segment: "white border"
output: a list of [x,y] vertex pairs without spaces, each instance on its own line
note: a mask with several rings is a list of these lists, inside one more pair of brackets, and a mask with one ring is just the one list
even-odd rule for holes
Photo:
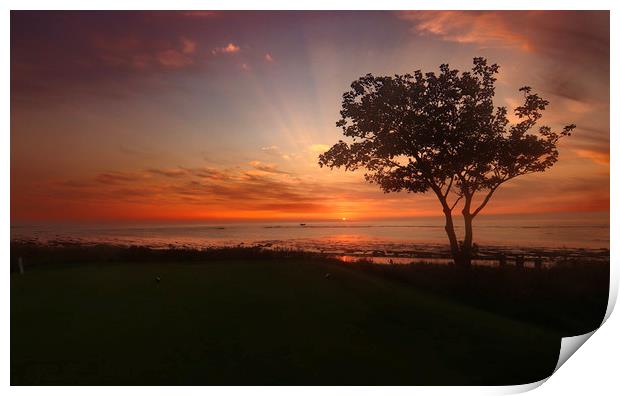
[[[384,0],[378,1],[358,0],[272,1],[253,2],[240,0],[216,1],[179,0],[171,1],[152,0],[148,1],[129,1],[111,0],[104,2],[54,1],[6,1],[0,25],[3,31],[2,51],[5,55],[2,63],[4,92],[2,111],[4,124],[0,147],[2,154],[0,208],[0,217],[6,221],[0,235],[3,262],[7,265],[9,253],[10,226],[10,161],[10,66],[9,62],[10,44],[10,9],[17,9],[187,9],[226,9],[230,10],[257,9],[325,10],[356,9],[370,10],[423,9],[490,9],[503,10],[526,9],[588,9],[611,10],[611,71],[619,71],[618,52],[618,2],[593,0],[585,2],[541,0],[529,2],[521,1],[464,1],[446,0],[439,2],[427,1]],[[619,351],[617,337],[620,332],[620,322],[613,315],[596,334],[587,342],[588,346],[579,350],[576,357],[568,361],[545,385],[535,390],[538,394],[580,394],[593,392],[597,395],[616,394],[620,382],[616,373]],[[206,391],[219,395],[235,395],[248,392],[257,395],[288,395],[293,392],[298,395],[323,394],[327,395],[360,394],[380,394],[409,395],[414,392],[422,392],[426,394],[501,394],[522,392],[536,387],[545,381],[534,384],[510,387],[264,387],[146,387],[140,390],[156,395],[172,391],[193,394],[201,394]],[[10,333],[9,329],[10,307],[10,283],[7,269],[5,266],[1,307],[3,320],[0,329],[2,358],[0,364],[0,377],[4,386],[9,386],[10,354]],[[619,245],[617,228],[619,215],[612,203],[610,237],[612,274],[610,300],[607,314],[608,318],[616,299],[619,276],[616,249]],[[9,390],[16,394],[29,394],[42,391],[52,395],[80,394],[86,392],[96,395],[109,393],[110,389],[99,387],[84,389],[80,387],[14,387]],[[614,168],[618,148],[616,135],[611,133],[611,203],[618,202],[618,185]],[[611,73],[611,108],[617,110],[619,89],[617,73]],[[615,132],[618,128],[618,111],[611,113],[611,130]],[[122,394],[132,394],[137,389],[126,387],[118,387],[113,390]]]

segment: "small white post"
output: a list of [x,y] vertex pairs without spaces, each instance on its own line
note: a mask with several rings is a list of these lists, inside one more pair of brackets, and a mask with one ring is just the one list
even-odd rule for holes
[[20,275],[22,275],[24,274],[24,270],[22,257],[19,257],[18,262],[19,271]]

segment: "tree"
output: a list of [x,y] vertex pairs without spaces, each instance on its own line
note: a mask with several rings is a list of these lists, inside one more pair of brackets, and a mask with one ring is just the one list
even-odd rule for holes
[[[336,125],[342,128],[344,136],[351,138],[351,143],[340,141],[319,157],[319,164],[333,169],[342,167],[350,172],[364,167],[367,182],[378,184],[385,193],[404,191],[415,193],[433,192],[441,205],[445,218],[445,227],[455,265],[463,267],[471,266],[473,240],[473,220],[487,205],[493,195],[501,185],[518,176],[547,170],[558,160],[557,142],[563,137],[570,135],[575,125],[566,126],[559,133],[546,126],[535,127],[549,103],[526,86],[519,89],[523,96],[523,104],[514,110],[518,122],[511,124],[508,119],[506,107],[495,107],[493,101],[498,64],[488,65],[485,58],[474,58],[472,70],[461,73],[445,64],[441,65],[439,74],[416,71],[412,74],[378,77],[368,74],[351,83],[351,90],[343,94],[341,116]],[[455,233],[452,212],[460,202],[464,223],[464,239],[459,242]]]

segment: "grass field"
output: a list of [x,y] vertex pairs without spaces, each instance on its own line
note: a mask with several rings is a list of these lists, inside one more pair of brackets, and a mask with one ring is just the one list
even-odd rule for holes
[[516,320],[386,277],[329,261],[322,262],[272,258],[255,260],[219,258],[178,262],[96,263],[57,268],[41,266],[23,274],[11,273],[11,385],[32,384],[227,384],[319,385],[476,384],[517,384],[540,380],[553,372],[559,352],[560,332],[548,327]]

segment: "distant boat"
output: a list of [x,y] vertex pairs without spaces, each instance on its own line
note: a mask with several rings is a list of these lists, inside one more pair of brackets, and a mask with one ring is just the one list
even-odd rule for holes
[[302,227],[307,225],[305,224],[307,223],[300,223],[300,227],[301,225]]

